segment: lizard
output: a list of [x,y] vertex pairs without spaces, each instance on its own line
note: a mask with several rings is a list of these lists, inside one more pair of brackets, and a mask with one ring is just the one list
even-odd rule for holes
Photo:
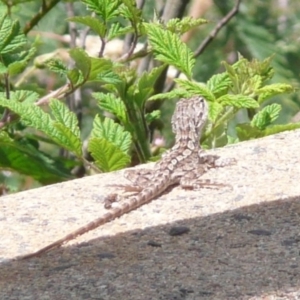
[[133,172],[129,172],[124,176],[133,181],[133,185],[124,185],[121,186],[129,191],[135,191],[135,194],[127,197],[116,207],[111,208],[111,203],[115,201],[120,197],[115,194],[112,194],[106,197],[105,206],[109,211],[100,217],[60,239],[35,252],[21,257],[23,259],[38,256],[53,249],[61,246],[67,242],[83,234],[134,210],[151,201],[156,197],[163,193],[168,187],[177,184],[186,189],[198,189],[201,187],[216,185],[208,180],[204,181],[198,178],[211,168],[222,167],[231,164],[232,160],[222,162],[219,156],[213,155],[207,155],[201,147],[199,141],[208,116],[208,105],[206,100],[201,96],[194,96],[187,99],[182,98],[177,103],[171,122],[172,126],[172,130],[175,134],[175,141],[174,146],[163,154],[161,159],[156,163],[153,170],[145,170],[147,169],[136,170],[136,175],[142,176],[143,180],[134,180]]

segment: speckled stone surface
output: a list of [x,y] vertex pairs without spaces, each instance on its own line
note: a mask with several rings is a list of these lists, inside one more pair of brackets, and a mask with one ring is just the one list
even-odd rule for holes
[[[13,260],[18,256],[32,252],[52,242],[105,213],[103,206],[104,197],[116,189],[107,186],[112,183],[127,183],[120,172],[93,176],[20,193],[0,198],[0,299],[133,299],[160,299],[164,300],[199,299],[261,299],[265,300],[282,299],[300,299],[300,131],[298,130],[228,147],[214,152],[224,157],[236,157],[236,165],[210,171],[202,178],[209,178],[219,183],[230,184],[233,188],[203,189],[196,191],[185,191],[177,187],[141,208],[84,235],[60,248],[39,257],[21,261]],[[169,234],[182,230],[182,235]]]

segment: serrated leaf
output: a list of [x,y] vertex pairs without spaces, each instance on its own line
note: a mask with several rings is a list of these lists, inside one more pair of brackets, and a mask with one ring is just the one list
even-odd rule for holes
[[91,59],[83,49],[79,48],[74,48],[70,50],[69,53],[71,57],[75,62],[76,67],[81,71],[85,81],[86,80],[87,80],[89,76],[91,68]]
[[131,136],[129,132],[125,131],[123,127],[116,123],[112,120],[108,118],[105,118],[103,122],[98,115],[97,115],[94,120],[93,125],[93,129],[91,135],[92,139],[93,137],[102,138],[112,143],[119,149],[125,153],[129,151],[131,144]]
[[88,81],[100,80],[99,79],[99,78],[101,75],[102,74],[108,74],[112,72],[113,65],[112,61],[104,58],[98,58],[90,57],[91,67],[89,76]]
[[67,108],[67,106],[60,101],[56,99],[51,99],[49,106],[54,117],[56,121],[62,124],[63,124],[67,127],[73,132],[75,136],[80,137],[80,131],[78,125],[78,121],[75,114]]
[[254,116],[251,122],[251,126],[259,128],[261,130],[265,129],[268,126],[275,121],[278,117],[281,110],[281,105],[275,103],[265,107]]
[[214,123],[215,123],[217,119],[220,114],[224,109],[224,107],[220,104],[217,102],[209,102],[209,120],[210,120]]
[[256,100],[248,96],[242,95],[236,95],[226,94],[228,95],[224,95],[216,100],[224,106],[231,106],[239,108],[257,108],[260,106],[259,105]]
[[[17,90],[15,91],[11,91],[10,94],[10,100],[19,102],[30,103],[34,103],[38,98],[39,100],[39,94],[36,93],[36,92],[25,90]],[[2,97],[4,99],[6,97],[6,93],[4,92],[0,92],[0,97]]]
[[106,29],[107,29],[106,25],[96,18],[91,16],[74,16],[76,17],[71,17],[67,19],[69,21],[79,23],[85,25],[89,27],[96,33],[101,37],[104,38],[106,34]]
[[52,121],[49,115],[44,112],[40,107],[33,105],[25,103],[21,103],[16,101],[7,100],[2,98],[0,98],[0,106],[3,106],[8,108],[20,116],[22,120],[25,124],[26,125],[33,127],[44,132],[46,132],[50,131],[51,134],[51,123]]
[[182,89],[175,89],[170,92],[157,94],[150,97],[148,100],[159,100],[166,99],[183,98],[188,98],[192,96],[194,94],[192,93]]
[[97,101],[100,108],[115,115],[123,124],[127,124],[128,120],[127,119],[126,108],[123,102],[120,98],[116,98],[113,94],[107,93],[109,94],[105,94],[100,92],[98,93],[93,93],[92,95]]
[[[49,115],[43,111],[40,107],[31,104],[16,102],[16,101],[0,99],[0,105],[8,108],[20,116],[22,121],[25,125],[29,126],[41,131],[47,135],[51,138],[58,144],[66,148],[71,151],[73,151],[76,155],[81,156],[81,142],[77,135],[76,130],[75,129],[75,134],[68,128],[62,123],[57,122],[53,122]],[[65,116],[62,116],[61,119],[66,120],[69,118]],[[56,112],[57,116],[62,112]],[[67,121],[70,125],[72,121]]]
[[291,85],[287,84],[286,84],[276,83],[278,84],[273,84],[267,85],[257,90],[257,92],[258,96],[259,94],[258,101],[260,104],[264,102],[266,100],[276,95],[282,94],[285,93],[290,93],[294,91],[294,89]]
[[206,85],[209,90],[215,95],[218,97],[227,93],[231,84],[231,80],[229,78],[227,73],[222,73],[220,74],[216,74],[211,77],[207,82]]
[[150,113],[148,113],[145,115],[146,121],[149,124],[154,121],[160,118],[161,116],[161,111],[159,110],[155,110]]
[[64,142],[64,147],[73,152],[78,156],[82,156],[82,143],[80,137],[80,131],[78,125],[78,121],[75,114],[68,109],[67,106],[58,100],[52,99],[49,104],[52,113],[54,117],[57,122],[53,122],[53,126],[57,129],[57,131],[61,136],[60,140]]
[[67,127],[63,124],[58,122],[53,122],[53,126],[56,130],[55,136],[52,137],[61,145],[66,149],[76,154],[76,156],[81,157],[82,155],[82,143],[80,139],[74,133],[71,129]]
[[110,28],[108,32],[106,37],[107,41],[110,41],[117,37],[119,37],[126,34],[134,31],[134,28],[131,26],[122,27],[120,23],[113,23]]
[[115,0],[100,0],[102,1],[96,0],[82,0],[82,2],[86,4],[88,9],[93,11],[101,17],[105,23],[115,17],[119,16],[119,12],[118,9],[122,2],[123,1]]
[[276,134],[282,132],[298,129],[300,128],[300,123],[290,123],[292,124],[275,125],[269,127],[264,130],[264,135],[262,136],[266,136]]
[[114,144],[103,138],[98,138],[94,137],[89,140],[88,149],[92,156],[95,160],[96,165],[104,172],[108,172],[117,170],[126,167],[130,162],[130,156],[121,150]]
[[1,36],[0,43],[0,53],[1,55],[15,52],[25,45],[27,42],[25,35],[21,32],[20,26],[18,21],[11,21],[8,16],[3,14],[1,17],[0,22],[0,38]]
[[27,50],[25,53],[25,51],[17,55],[14,55],[13,59],[14,61],[8,65],[8,72],[10,76],[13,76],[22,73],[28,65],[29,62],[32,58],[36,52],[36,48],[34,47],[33,47],[27,52]]
[[109,70],[102,72],[97,75],[97,79],[101,82],[109,84],[116,85],[121,84],[123,82],[120,76],[114,72],[110,70]]
[[194,95],[199,95],[203,96],[206,100],[213,102],[215,101],[215,97],[213,93],[209,90],[205,84],[201,83],[194,82],[183,79],[175,79],[173,80],[181,86],[181,87],[185,89],[189,92]]
[[187,17],[183,17],[182,19],[176,18],[171,19],[167,22],[166,27],[169,30],[175,33],[183,34],[184,33],[190,30],[199,26],[200,25],[208,23],[208,21],[200,18],[196,19],[193,18],[189,16]]
[[40,98],[39,94],[35,92],[26,90],[17,90],[13,92],[11,92],[10,97],[11,95],[11,100],[27,103],[25,104],[31,104],[35,102],[36,100]]
[[177,68],[190,78],[192,77],[192,68],[194,67],[195,61],[192,51],[183,43],[177,35],[167,30],[162,29],[158,24],[152,24],[144,23],[148,36],[149,42],[153,49],[154,55],[156,59],[168,64],[172,65]]
[[143,72],[143,73],[138,80],[138,81],[134,89],[133,95],[130,95],[130,97],[135,104],[141,109],[144,107],[145,102],[153,92],[154,84],[155,86],[156,81],[162,72],[166,67],[167,66],[163,65],[162,66],[155,68],[154,68],[149,72]]
[[46,60],[46,64],[49,69],[50,70],[54,72],[64,76],[67,75],[68,70],[66,66],[61,60],[53,58],[55,59]]
[[119,13],[125,18],[129,20],[130,20],[131,24],[136,27],[136,25],[142,22],[142,12],[141,10],[137,8],[137,5],[135,0],[122,0],[123,4],[119,9]]

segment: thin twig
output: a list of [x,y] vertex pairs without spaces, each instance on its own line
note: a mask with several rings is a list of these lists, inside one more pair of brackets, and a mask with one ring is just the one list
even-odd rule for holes
[[[239,12],[239,8],[241,1],[242,0],[237,0],[236,4],[235,5],[231,11],[219,21],[215,27],[196,50],[194,53],[195,58],[199,56],[213,40],[217,35],[220,30]],[[172,90],[174,88],[175,82],[173,81],[165,88],[164,92],[168,92]],[[181,71],[177,70],[176,74],[175,75],[173,79],[178,78],[181,73]]]
[[103,57],[104,52],[106,44],[106,40],[104,38],[100,37],[101,43],[101,45],[98,55],[99,58]]
[[135,28],[135,32],[133,36],[133,40],[131,44],[130,48],[127,53],[126,53],[119,58],[118,60],[119,62],[123,62],[129,59],[132,55],[136,47],[138,39],[138,33],[136,27],[133,28]]
[[25,35],[36,25],[37,25],[40,20],[61,0],[53,0],[46,4],[46,1],[43,1],[42,6],[40,10],[25,26],[23,32]]
[[[77,30],[76,26],[74,22],[69,21],[68,23],[70,38],[70,47],[71,49],[76,47],[76,44]],[[67,3],[65,4],[66,6],[67,14],[68,18],[71,18],[75,16],[74,12],[74,8],[73,3]]]
[[220,20],[216,26],[210,33],[206,38],[196,50],[194,54],[194,57],[198,57],[212,41],[216,36],[221,29],[238,13],[241,0],[237,0],[237,2],[235,6],[233,8],[225,17]]

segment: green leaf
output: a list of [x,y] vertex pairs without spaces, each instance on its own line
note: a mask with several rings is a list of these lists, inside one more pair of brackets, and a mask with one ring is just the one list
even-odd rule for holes
[[220,73],[222,74],[218,74],[214,75],[208,80],[206,85],[209,90],[217,97],[219,97],[227,93],[231,84],[231,80],[229,78],[227,73]]
[[[15,91],[11,91],[10,94],[10,100],[15,101],[27,103],[34,103],[38,98],[39,100],[39,94],[36,93],[36,92],[25,90],[17,90]],[[0,92],[0,97],[2,97],[4,99],[6,97],[6,93],[4,92]]]
[[81,157],[82,155],[82,144],[81,140],[77,137],[71,129],[67,127],[63,124],[58,122],[53,122],[53,123],[52,127],[56,129],[56,134],[51,137],[59,144],[66,149],[74,153],[77,157]]
[[103,74],[111,74],[112,72],[113,65],[112,61],[104,58],[98,58],[90,57],[91,67],[89,76],[88,81],[97,81],[101,80],[101,76],[103,76]]
[[231,106],[239,108],[257,108],[260,106],[259,105],[256,100],[248,96],[242,95],[235,95],[227,94],[223,96],[222,96],[216,100],[224,106]]
[[184,17],[181,19],[177,18],[171,19],[166,23],[167,30],[169,30],[172,32],[182,34],[190,30],[199,26],[200,25],[208,23],[208,21],[200,18],[196,19],[193,18],[188,16],[189,17]]
[[101,82],[109,84],[116,85],[122,84],[123,81],[122,80],[120,76],[114,72],[110,70],[109,70],[101,72],[97,76],[97,80],[99,80]]
[[0,169],[14,170],[22,174],[27,175],[44,184],[50,184],[73,178],[69,171],[60,161],[50,157],[35,147],[27,139],[15,140],[11,139],[5,131],[0,131]]
[[102,138],[106,140],[107,140],[113,144],[119,149],[126,154],[129,150],[131,145],[131,136],[129,132],[125,131],[123,127],[116,123],[112,120],[108,118],[105,118],[103,122],[101,120],[98,115],[97,115],[94,120],[92,133],[91,135],[93,139],[93,137]]
[[214,124],[221,113],[224,109],[224,107],[220,104],[217,102],[209,102],[209,120],[211,120]]
[[8,66],[8,72],[10,76],[13,76],[22,73],[28,65],[29,62],[36,52],[36,48],[34,47],[27,52],[23,52],[18,55],[14,55],[14,62],[10,63]]
[[0,17],[0,53],[1,55],[10,53],[14,53],[21,48],[27,43],[26,37],[25,36],[21,31],[20,25],[18,21],[11,21],[7,15],[5,14],[1,14]]
[[[81,142],[78,137],[78,132],[74,129],[75,125],[70,115],[72,113],[64,110],[64,108],[60,108],[60,104],[57,104],[58,100],[53,101],[50,105],[51,109],[53,106],[53,111],[58,120],[57,122],[53,122],[49,115],[50,114],[45,113],[41,108],[35,105],[8,100],[0,98],[0,105],[8,108],[20,116],[22,121],[25,125],[29,126],[41,131],[47,135],[52,139],[58,144],[63,147],[73,152],[80,157],[82,155],[81,148]],[[70,125],[72,129],[70,129],[63,124],[64,120],[68,125]]]
[[68,109],[67,106],[58,100],[52,99],[49,106],[54,117],[57,122],[54,122],[53,125],[57,130],[57,131],[61,136],[60,140],[64,142],[63,146],[67,149],[75,153],[78,157],[82,157],[82,143],[80,137],[80,131],[78,125],[78,121],[75,114]]
[[118,8],[122,3],[122,1],[118,0],[82,0],[82,2],[86,4],[88,9],[93,11],[103,19],[104,23],[105,23],[115,17],[119,16],[119,12]]
[[74,16],[76,17],[71,17],[67,19],[69,21],[79,23],[85,25],[89,27],[102,38],[104,38],[106,34],[106,30],[107,28],[103,22],[96,18],[91,16]]
[[143,72],[143,73],[140,77],[134,89],[133,95],[130,95],[133,102],[141,109],[143,109],[146,101],[153,92],[153,89],[157,80],[161,74],[162,72],[166,67],[167,66],[163,65],[162,66],[155,68],[154,68],[149,72]]
[[253,127],[248,123],[244,123],[246,124],[238,124],[236,127],[236,129],[237,135],[240,141],[244,141],[261,137],[263,136],[263,132],[259,129],[255,127]]
[[151,96],[148,100],[159,100],[166,99],[183,98],[187,98],[192,96],[194,94],[183,89],[175,89],[171,91],[166,93],[162,93]]
[[142,22],[142,12],[141,10],[137,8],[137,5],[135,0],[122,0],[123,4],[120,8],[119,11],[120,15],[129,20],[133,26],[137,27],[138,24]]
[[257,94],[259,95],[258,100],[258,101],[260,104],[264,102],[266,100],[274,96],[285,93],[290,93],[294,91],[294,89],[291,85],[287,84],[276,83],[278,84],[273,84],[267,85],[257,90]]
[[22,103],[15,101],[0,98],[0,106],[3,106],[8,108],[20,116],[25,125],[27,125],[33,127],[46,133],[52,134],[51,133],[51,125],[52,121],[49,115],[44,112],[41,108],[35,105],[24,103]]
[[128,120],[127,119],[126,108],[123,102],[120,98],[116,98],[113,94],[110,93],[106,94],[99,92],[97,93],[93,93],[92,95],[97,101],[100,108],[115,115],[123,124],[127,124]]
[[282,132],[298,129],[300,128],[300,123],[290,123],[292,124],[275,125],[269,127],[264,130],[264,135],[262,136],[266,136],[276,134]]
[[49,69],[50,70],[61,75],[66,76],[68,71],[67,67],[66,66],[61,60],[57,59],[53,58],[55,59],[50,59],[46,61],[46,65]]
[[67,71],[67,76],[70,81],[71,82],[73,86],[75,86],[79,85],[83,83],[84,79],[81,73],[78,69],[72,69]]
[[91,68],[91,60],[90,58],[84,50],[80,48],[74,48],[70,50],[69,53],[71,57],[75,62],[77,68],[81,71],[85,81],[86,80],[89,76]]
[[281,110],[281,105],[275,103],[265,107],[254,116],[251,122],[251,126],[259,128],[261,130],[265,129],[268,126],[275,121],[278,117]]
[[159,110],[155,110],[151,112],[146,114],[145,116],[147,124],[149,124],[154,121],[159,119],[161,116],[161,111]]
[[119,37],[128,33],[133,32],[133,27],[131,26],[122,27],[120,23],[113,23],[110,28],[108,32],[106,37],[107,41],[110,41],[117,37]]
[[31,104],[35,102],[36,100],[40,98],[39,94],[35,92],[26,90],[17,90],[13,92],[11,92],[11,100],[27,103],[25,104]]
[[103,138],[98,138],[94,137],[89,140],[88,149],[94,159],[96,164],[102,171],[107,172],[114,171],[126,167],[130,162],[130,156],[125,153],[121,150],[114,144]]
[[214,95],[208,88],[205,84],[201,83],[194,82],[183,79],[175,79],[173,80],[181,86],[181,87],[185,89],[189,92],[194,95],[200,95],[202,96],[208,101],[214,102],[215,101],[215,97]]
[[192,51],[183,43],[177,35],[165,29],[163,29],[157,24],[153,24],[144,23],[148,36],[149,42],[153,49],[154,55],[156,59],[168,64],[175,66],[177,68],[190,78],[192,77],[192,68],[194,67],[195,61]]

